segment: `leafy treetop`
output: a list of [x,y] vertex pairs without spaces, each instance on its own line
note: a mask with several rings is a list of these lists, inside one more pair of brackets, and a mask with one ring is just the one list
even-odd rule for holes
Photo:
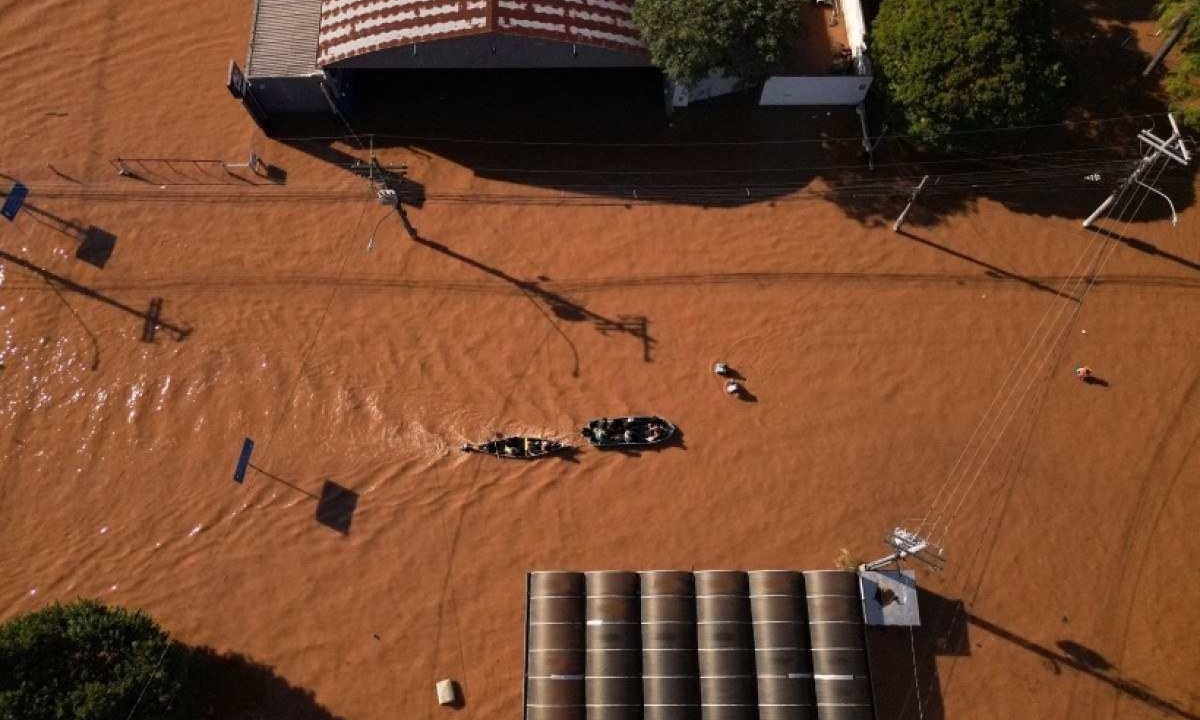
[[928,141],[945,142],[946,134],[1032,124],[1054,119],[1060,111],[1066,77],[1052,33],[1053,3],[1043,0],[885,0],[873,25],[871,44],[878,84],[883,86],[895,113],[907,132]]
[[109,720],[127,717],[137,703],[137,717],[167,720],[180,716],[183,710],[176,698],[183,686],[185,658],[181,647],[173,643],[151,618],[142,613],[107,607],[97,601],[83,600],[67,604],[58,604],[12,619],[0,626],[0,720]]
[[673,80],[683,83],[691,83],[707,75],[712,69],[722,69],[750,82],[759,80],[783,60],[801,24],[802,3],[810,0],[638,0],[633,9],[633,20],[648,47],[653,61]]
[[1160,23],[1163,27],[1174,29],[1181,23],[1187,23],[1180,45],[1181,53],[1178,61],[1172,64],[1166,80],[1166,88],[1171,100],[1172,109],[1190,126],[1200,129],[1200,0],[1159,0]]

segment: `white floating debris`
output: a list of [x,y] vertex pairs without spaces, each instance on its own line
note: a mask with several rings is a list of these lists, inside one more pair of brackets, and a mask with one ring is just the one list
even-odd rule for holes
[[188,537],[193,537],[201,532],[203,528],[203,524],[197,524],[189,533]]
[[439,704],[443,706],[451,705],[455,703],[457,694],[455,688],[455,683],[449,679],[444,679],[436,682],[436,691]]
[[1087,330],[1085,329],[1081,329],[1081,334],[1087,334]]
[[34,588],[30,589],[28,594],[31,596],[35,596],[37,594],[38,590],[37,588]]
[[109,590],[110,592],[115,591],[117,590],[118,586],[117,584],[114,584],[110,586]]
[[108,532],[108,526],[104,526],[100,528],[99,532],[102,536]]

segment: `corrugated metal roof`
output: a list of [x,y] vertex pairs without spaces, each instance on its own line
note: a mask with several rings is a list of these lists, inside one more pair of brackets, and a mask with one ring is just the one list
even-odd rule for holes
[[337,61],[400,45],[495,32],[645,54],[645,47],[632,23],[632,8],[635,0],[324,0],[321,10],[317,65],[323,67]]
[[321,21],[321,0],[256,0],[255,13],[247,69],[247,77],[302,77],[318,73],[316,53]]
[[575,572],[535,572],[528,577],[526,615],[525,720],[874,720],[875,714],[857,573],[836,571],[802,572],[774,570],[748,572],[724,571]]

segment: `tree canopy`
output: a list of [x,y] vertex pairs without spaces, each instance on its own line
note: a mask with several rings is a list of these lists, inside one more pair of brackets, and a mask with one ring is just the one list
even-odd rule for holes
[[782,61],[801,23],[802,3],[811,0],[638,0],[633,9],[633,20],[648,47],[653,61],[673,80],[683,83],[695,82],[714,69],[721,68],[748,81],[755,81],[765,77],[771,67]]
[[1044,0],[885,0],[872,27],[871,49],[877,75],[900,122],[909,133],[929,141],[943,140],[947,133],[1032,124],[1057,119],[1067,79],[1052,32],[1053,4]]
[[107,607],[96,601],[86,600],[65,604],[56,604],[0,624],[0,720],[109,720],[127,717],[137,704],[137,717],[164,720],[181,716],[182,699],[177,697],[183,686],[186,658],[181,647],[173,643],[151,618],[142,613]]
[[1177,62],[1172,63],[1166,81],[1166,88],[1171,100],[1172,111],[1177,112],[1190,126],[1200,128],[1200,0],[1159,0],[1160,23],[1164,28],[1175,29],[1182,23],[1187,23],[1180,43],[1181,53]]

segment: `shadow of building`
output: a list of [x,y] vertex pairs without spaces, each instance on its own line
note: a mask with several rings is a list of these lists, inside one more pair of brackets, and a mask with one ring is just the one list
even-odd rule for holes
[[[922,197],[932,211],[911,216],[912,225],[928,225],[985,197],[1021,214],[1081,218],[1091,212],[1139,158],[1135,134],[1153,120],[1143,114],[1166,112],[1156,76],[1142,80],[1141,71],[1149,57],[1138,49],[1131,22],[1153,17],[1152,0],[1105,0],[1084,4],[1062,0],[1056,30],[1070,74],[1078,79],[1062,96],[1066,124],[963,136],[946,148],[925,148],[894,132],[881,144],[873,173],[868,167],[859,120],[851,108],[759,108],[757,88],[701,103],[669,114],[660,71],[650,67],[516,70],[352,70],[337,75],[348,101],[344,118],[283,117],[271,129],[276,139],[345,168],[365,162],[369,145],[386,158],[396,153],[436,155],[468,168],[479,177],[531,188],[534,192],[452,193],[429,188],[429,201],[462,203],[631,205],[648,202],[705,207],[723,207],[817,198],[835,202],[849,217],[872,226],[893,220],[919,178],[927,173],[940,179]],[[1160,181],[1181,209],[1194,203],[1191,171],[1170,167]],[[1169,211],[1162,203],[1146,202],[1138,219],[1161,219]]]

